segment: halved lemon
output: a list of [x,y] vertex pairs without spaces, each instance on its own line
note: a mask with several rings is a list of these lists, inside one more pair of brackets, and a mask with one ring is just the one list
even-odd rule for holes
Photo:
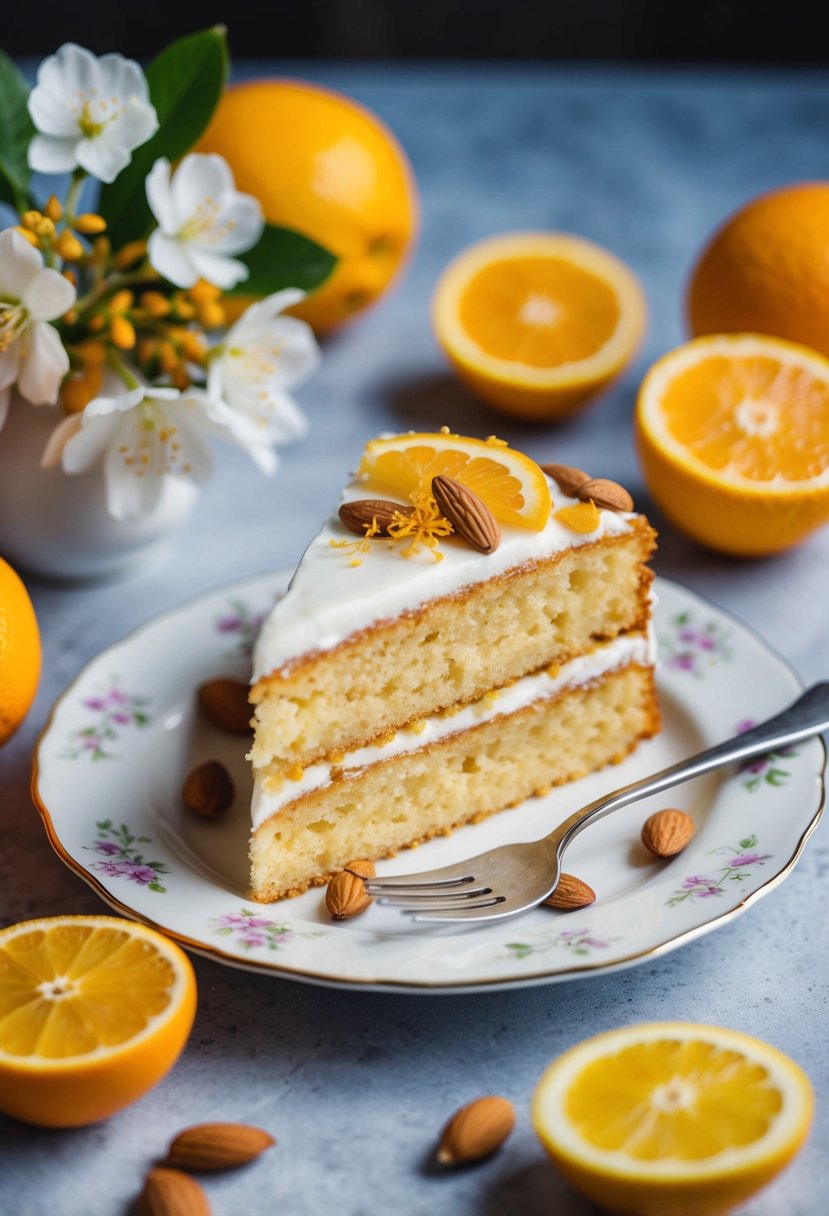
[[451,263],[438,282],[432,306],[433,325],[438,340],[460,376],[481,397],[508,413],[531,419],[551,419],[573,412],[607,385],[633,357],[645,330],[646,306],[642,287],[633,272],[610,252],[582,238],[557,232],[529,232],[498,235],[468,248]]
[[730,1211],[774,1178],[796,1155],[806,1138],[813,1113],[813,1092],[804,1072],[779,1050],[753,1037],[722,1028],[690,1023],[657,1022],[626,1027],[593,1037],[563,1053],[545,1072],[533,1096],[532,1117],[536,1132],[561,1173],[577,1189],[609,1211],[634,1216],[700,1216]]
[[694,539],[723,552],[744,556],[771,554],[795,544],[829,519],[829,360],[806,347],[768,336],[747,334],[704,337],[688,343],[665,356],[654,365],[641,385],[636,412],[637,439],[646,482],[655,501],[672,522]]
[[388,491],[395,491],[406,498],[414,491],[430,489],[433,476],[444,475],[459,481],[477,494],[500,522],[540,531],[546,526],[551,510],[551,498],[547,480],[540,467],[528,457],[493,437],[483,440],[445,433],[411,433],[372,440],[367,445],[358,470],[358,477]]
[[104,1119],[140,1097],[163,1077],[176,1061],[189,1035],[196,1009],[196,984],[192,966],[184,953],[163,935],[136,923],[107,916],[63,916],[19,923],[0,931],[0,1111],[40,1126],[75,1127]]

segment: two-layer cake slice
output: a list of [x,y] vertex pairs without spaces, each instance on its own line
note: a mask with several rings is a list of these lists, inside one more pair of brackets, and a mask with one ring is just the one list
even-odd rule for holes
[[[308,548],[286,593],[266,620],[255,649],[252,700],[255,707],[253,830],[251,842],[252,897],[266,902],[303,891],[357,857],[375,859],[518,803],[526,797],[619,760],[658,728],[647,560],[654,546],[654,533],[642,515],[603,509],[567,495],[529,459],[494,440],[484,442],[445,434],[384,437],[368,445],[357,477],[344,492],[344,503],[392,499],[400,509],[386,534],[390,508],[350,510],[345,517],[365,516],[364,535],[356,536],[335,513]],[[436,475],[448,476],[498,521],[501,542],[485,554],[466,539],[463,519],[441,516],[431,489]]]

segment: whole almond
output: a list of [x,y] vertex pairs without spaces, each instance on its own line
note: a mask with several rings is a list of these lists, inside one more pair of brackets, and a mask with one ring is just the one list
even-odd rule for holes
[[641,834],[641,840],[645,847],[657,857],[664,858],[675,856],[685,848],[695,834],[695,824],[693,819],[681,810],[669,808],[652,814],[645,822]]
[[412,507],[387,500],[366,499],[346,502],[341,505],[338,513],[340,519],[349,530],[361,536],[365,536],[366,531],[376,521],[380,532],[375,535],[388,535],[388,527],[393,521],[395,514],[410,515]]
[[211,1207],[204,1191],[195,1180],[179,1170],[156,1166],[148,1172],[141,1192],[136,1203],[136,1216],[211,1216]]
[[515,1124],[515,1113],[511,1101],[499,1096],[491,1095],[479,1098],[460,1108],[448,1121],[441,1134],[436,1154],[438,1162],[445,1165],[454,1165],[474,1161],[490,1155],[500,1147],[510,1134]]
[[164,1164],[175,1168],[198,1172],[218,1171],[235,1168],[251,1161],[276,1142],[274,1138],[264,1130],[245,1124],[216,1122],[192,1126],[179,1133],[171,1142]]
[[552,463],[540,464],[541,470],[554,480],[563,494],[570,497],[577,497],[579,489],[583,484],[591,480],[590,475],[582,470],[573,466]]
[[182,797],[185,804],[199,816],[206,819],[215,819],[232,805],[235,794],[233,782],[225,767],[218,760],[209,760],[195,767],[187,776],[182,787]]
[[470,489],[454,479],[440,475],[432,479],[431,485],[432,493],[442,514],[451,524],[454,531],[476,549],[485,554],[492,554],[500,545],[500,530],[497,522],[486,504]]
[[252,708],[248,700],[248,685],[233,678],[216,678],[203,683],[198,690],[198,702],[201,709],[214,725],[230,733],[237,734],[249,734],[251,730],[250,722],[252,714]]
[[545,905],[562,910],[573,910],[585,907],[595,902],[596,896],[592,888],[582,880],[570,874],[562,873],[555,889],[549,897],[543,901]]
[[617,483],[607,479],[600,478],[588,480],[578,487],[578,497],[584,502],[592,500],[597,507],[620,512],[631,512],[634,508],[633,499],[626,489]]
[[359,860],[348,863],[347,867],[332,877],[328,884],[325,899],[327,910],[334,920],[350,919],[364,912],[373,902],[372,897],[366,893],[363,878],[373,877],[376,872],[374,865],[370,861]]

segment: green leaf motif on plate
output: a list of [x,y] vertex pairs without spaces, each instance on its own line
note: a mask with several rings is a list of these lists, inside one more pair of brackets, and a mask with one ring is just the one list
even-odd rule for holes
[[83,847],[101,855],[102,859],[91,864],[90,868],[110,878],[123,878],[158,893],[166,893],[166,889],[160,881],[160,876],[170,873],[169,867],[162,862],[145,858],[135,845],[152,843],[150,837],[133,835],[128,825],[122,824],[117,829],[111,820],[106,819],[96,822],[97,837],[93,845]]

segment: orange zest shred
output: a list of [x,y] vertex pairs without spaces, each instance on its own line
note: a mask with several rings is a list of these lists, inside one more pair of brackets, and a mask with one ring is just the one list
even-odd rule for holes
[[330,539],[328,544],[333,548],[339,549],[352,558],[350,565],[355,568],[362,565],[361,559],[357,557],[357,554],[370,552],[370,540],[380,534],[380,528],[375,515],[370,525],[365,525],[365,534],[363,538],[354,541]]
[[426,490],[415,490],[409,496],[414,508],[410,514],[395,512],[392,522],[387,529],[389,538],[396,543],[409,539],[409,545],[401,551],[401,556],[408,558],[416,554],[423,545],[430,550],[435,561],[442,561],[444,555],[439,550],[439,540],[452,534],[453,530],[451,523],[441,515],[435,500]]
[[594,531],[599,527],[601,519],[600,513],[594,502],[590,501],[562,508],[555,513],[555,518],[573,531],[580,534],[588,534]]

